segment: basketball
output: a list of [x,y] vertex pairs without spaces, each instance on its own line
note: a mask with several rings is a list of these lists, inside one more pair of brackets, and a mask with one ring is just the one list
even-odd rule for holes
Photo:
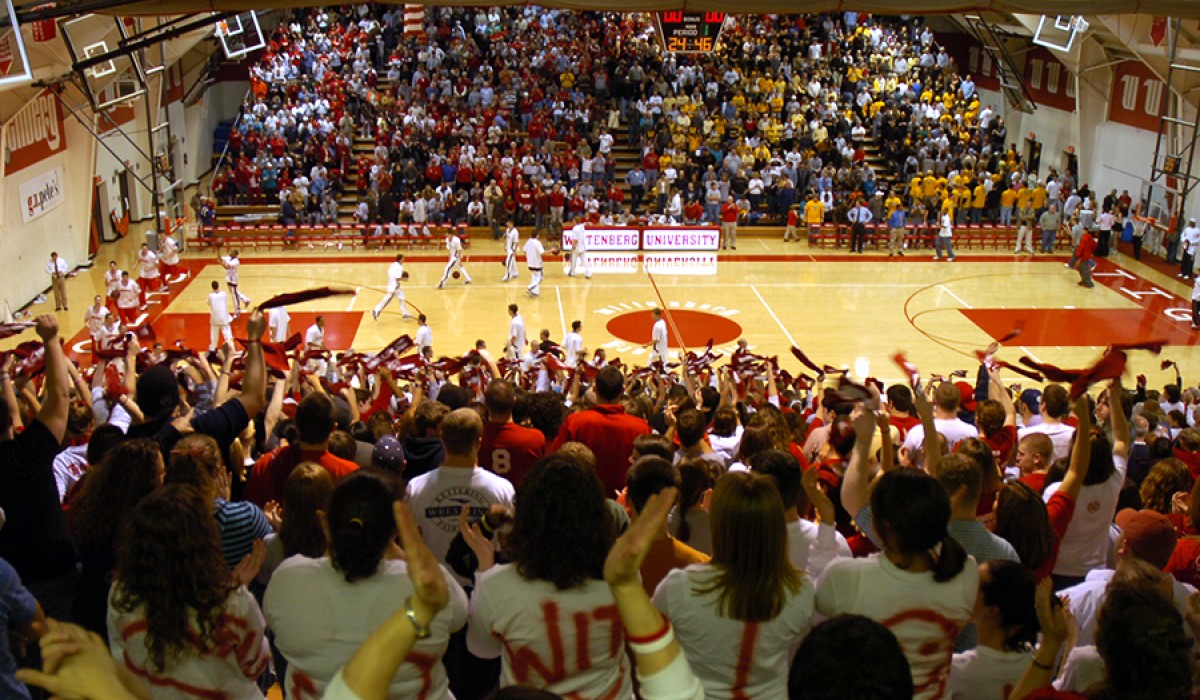
[[453,270],[452,275],[453,279],[458,279],[462,276],[459,270]]
[[561,248],[558,246],[554,246],[549,250],[550,255],[560,255],[561,253]]
[[401,276],[401,280],[403,281],[407,281],[410,277],[409,272],[405,271],[404,271]]

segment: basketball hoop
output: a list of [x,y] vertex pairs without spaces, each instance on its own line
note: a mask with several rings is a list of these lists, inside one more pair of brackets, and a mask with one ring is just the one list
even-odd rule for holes
[[1031,41],[1037,45],[1054,50],[1064,52],[1070,52],[1077,35],[1086,32],[1090,25],[1082,16],[1055,16],[1051,22],[1048,15],[1042,15],[1039,21],[1038,26]]

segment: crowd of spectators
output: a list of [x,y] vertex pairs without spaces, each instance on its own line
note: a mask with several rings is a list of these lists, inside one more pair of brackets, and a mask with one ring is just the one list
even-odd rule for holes
[[[375,227],[456,223],[491,227],[498,238],[505,221],[559,233],[563,221],[578,216],[608,224],[646,216],[656,222],[720,224],[726,203],[735,205],[739,223],[855,225],[849,211],[862,201],[876,226],[939,225],[948,210],[955,225],[986,222],[1028,231],[1080,233],[1073,219],[1100,239],[1099,255],[1107,254],[1105,232],[1133,228],[1130,194],[1098,196],[1072,172],[1031,173],[999,114],[920,20],[858,14],[730,16],[715,51],[699,55],[663,52],[648,15],[513,8],[428,8],[422,37],[402,36],[400,8],[365,6],[297,11],[274,31],[261,58],[251,69],[253,84],[212,187],[220,203],[279,203],[281,224],[338,222],[340,203],[352,205],[354,223]],[[637,161],[619,168],[615,149],[628,148]],[[1111,229],[1098,228],[1104,214],[1113,215]]]
[[[1200,389],[1177,380],[1155,391],[1140,376],[1133,392],[1114,380],[1073,398],[1067,386],[1009,387],[989,354],[972,383],[963,379],[859,386],[831,367],[815,380],[791,374],[744,346],[722,366],[710,354],[682,356],[680,366],[629,367],[579,348],[569,356],[543,332],[524,359],[492,359],[483,340],[461,358],[440,358],[401,339],[377,355],[293,352],[263,338],[268,322],[254,311],[241,354],[228,347],[209,357],[136,341],[81,371],[63,354],[54,317],[39,317],[35,341],[8,355],[2,372],[5,468],[0,471],[2,617],[17,646],[0,648],[0,678],[9,697],[29,697],[18,677],[66,697],[258,696],[277,681],[289,698],[510,697],[522,685],[560,697],[632,697],[629,647],[643,698],[786,697],[986,697],[1187,697],[1191,689],[1200,535]],[[860,664],[835,663],[835,651],[877,649]],[[40,646],[45,670],[16,670]]]
[[[127,338],[82,370],[65,357],[53,316],[36,320],[37,341],[6,355],[0,375],[0,622],[0,684],[6,697],[31,697],[25,682],[66,698],[262,697],[277,682],[288,698],[526,697],[629,698],[724,698],[1172,698],[1193,696],[1194,640],[1200,630],[1200,386],[1108,383],[1089,387],[1007,385],[989,358],[967,377],[859,386],[831,367],[815,379],[789,373],[744,345],[722,366],[709,354],[638,368],[583,350],[582,338],[538,338],[494,359],[483,341],[461,356],[435,358],[429,332],[373,355],[327,353],[318,322],[295,351],[254,311],[243,346],[208,355]],[[1131,203],[1114,191],[1097,206],[1070,174],[1030,178],[996,118],[919,22],[845,15],[736,19],[713,55],[662,54],[645,19],[522,8],[427,8],[426,42],[401,40],[401,8],[297,11],[273,33],[213,193],[223,203],[280,197],[285,223],[330,220],[350,195],[361,223],[518,220],[551,230],[576,211],[606,216],[630,187],[629,213],[704,218],[731,199],[746,220],[783,217],[806,198],[805,213],[835,221],[858,200],[876,221],[909,215],[1083,230],[1113,231]],[[623,176],[615,171],[615,133],[642,151],[640,165]],[[893,185],[885,192],[865,156],[868,138],[882,150]],[[358,137],[376,143],[370,156],[353,153]]]

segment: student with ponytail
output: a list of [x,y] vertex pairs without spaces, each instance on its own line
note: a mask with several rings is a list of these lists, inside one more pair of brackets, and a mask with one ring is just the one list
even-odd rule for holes
[[[870,491],[869,506],[858,509],[856,517],[859,528],[875,533],[883,551],[864,559],[839,559],[829,563],[818,584],[815,610],[826,617],[844,614],[858,614],[880,622],[895,635],[909,661],[913,674],[914,698],[925,700],[948,697],[948,683],[954,640],[973,612],[979,581],[978,565],[948,532],[951,509],[949,497],[937,480],[923,472],[911,469],[896,469],[879,475]],[[866,459],[855,450],[847,475],[848,488],[842,494],[849,511],[860,495],[858,484],[869,485]],[[875,423],[871,410],[859,407],[852,417],[860,441],[869,445]]]
[[[341,480],[334,489],[324,519],[329,536],[329,555],[312,559],[300,553],[282,562],[272,575],[263,606],[278,648],[288,662],[285,687],[289,698],[317,698],[381,621],[394,613],[413,609],[414,587],[406,562],[400,559],[394,543],[397,532],[393,506],[400,492],[389,474],[378,472],[357,472]],[[422,636],[391,679],[389,698],[425,697],[432,700],[449,697],[448,680],[441,660],[452,634],[466,622],[466,595],[448,571],[442,568],[450,601],[423,626],[429,634]]]

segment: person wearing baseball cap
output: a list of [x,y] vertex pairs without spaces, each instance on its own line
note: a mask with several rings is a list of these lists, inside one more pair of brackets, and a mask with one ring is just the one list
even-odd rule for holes
[[1022,427],[1030,427],[1041,423],[1040,407],[1042,396],[1041,391],[1031,388],[1021,392],[1017,403],[1017,407],[1020,413],[1021,423]]
[[[1116,541],[1117,568],[1139,565],[1132,561],[1136,560],[1159,571],[1165,569],[1174,551],[1178,537],[1174,526],[1166,516],[1155,511],[1126,508],[1116,514],[1115,523],[1121,532]],[[1077,646],[1085,646],[1094,644],[1098,613],[1106,598],[1109,586],[1117,572],[1112,569],[1098,569],[1090,572],[1083,583],[1058,591],[1061,598],[1069,601],[1070,610],[1077,622],[1079,630]],[[1172,576],[1170,580],[1173,600],[1182,615],[1187,609],[1187,599],[1196,589],[1178,582]]]
[[406,463],[406,459],[403,447],[398,439],[391,435],[384,435],[376,442],[372,450],[371,459],[371,466],[398,475],[402,475]]

